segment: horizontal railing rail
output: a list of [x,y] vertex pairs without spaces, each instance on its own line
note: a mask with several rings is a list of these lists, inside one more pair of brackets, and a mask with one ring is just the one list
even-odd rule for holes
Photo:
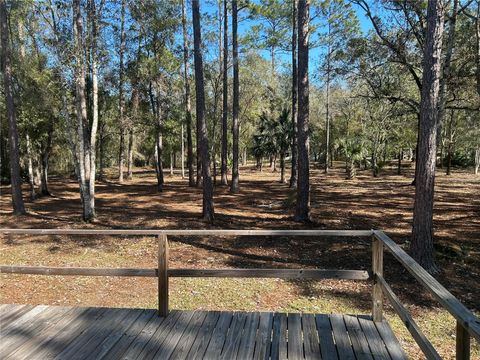
[[[469,310],[452,294],[390,238],[383,231],[373,230],[374,245],[376,242],[378,245],[373,247],[373,258],[383,258],[384,246],[422,286],[455,318],[457,323],[456,330],[456,359],[470,359],[470,337],[475,338],[480,344],[480,319]],[[375,288],[379,289],[377,297],[383,297],[383,293],[386,295],[395,311],[399,316],[427,358],[428,359],[441,359],[440,355],[436,351],[431,343],[423,334],[413,319],[408,311],[401,302],[383,277],[383,272],[375,268],[372,273]]]
[[[19,274],[49,275],[154,277],[158,278],[158,296],[159,312],[162,317],[169,313],[168,301],[169,277],[213,277],[238,278],[320,279],[373,280],[372,299],[372,319],[377,322],[383,320],[383,300],[385,296],[410,332],[427,359],[441,359],[439,354],[417,325],[409,312],[388,284],[383,275],[383,257],[385,247],[415,278],[457,321],[456,352],[456,359],[470,359],[470,336],[480,342],[480,320],[389,237],[383,231],[375,230],[165,230],[149,229],[145,230],[115,229],[0,229],[0,234],[15,235],[73,235],[122,236],[154,236],[158,238],[158,268],[103,268],[0,265],[0,273]],[[221,269],[169,268],[169,253],[168,236],[262,236],[289,237],[293,236],[310,237],[372,237],[372,271],[358,270],[316,269]]]

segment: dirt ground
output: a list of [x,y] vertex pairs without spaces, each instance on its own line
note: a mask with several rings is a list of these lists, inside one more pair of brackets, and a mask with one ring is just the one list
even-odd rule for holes
[[[81,209],[77,181],[52,177],[50,186],[53,197],[45,197],[26,203],[28,215],[18,218],[11,215],[10,193],[7,187],[0,187],[0,228],[105,228],[146,229],[152,228],[187,229],[217,228],[222,229],[382,229],[396,241],[407,248],[411,228],[414,188],[410,186],[413,170],[406,165],[401,176],[396,175],[396,169],[385,169],[374,179],[369,171],[360,171],[355,180],[345,180],[343,168],[339,162],[328,175],[317,169],[312,170],[312,225],[299,225],[292,220],[295,195],[286,185],[278,182],[279,174],[265,169],[261,174],[250,167],[241,168],[241,194],[231,195],[226,187],[217,186],[215,190],[216,223],[211,226],[200,221],[201,190],[189,187],[179,175],[167,176],[165,189],[161,194],[156,191],[154,173],[147,169],[136,169],[133,179],[118,185],[114,178],[97,184],[97,220],[92,224],[85,225],[80,218]],[[367,282],[339,281],[286,281],[271,279],[171,279],[171,307],[182,309],[206,309],[340,313],[369,313],[371,285]],[[194,268],[257,267],[370,269],[370,239],[244,237],[238,238],[216,237],[175,237],[171,239],[170,267]],[[437,262],[443,272],[436,277],[471,310],[480,313],[480,288],[478,281],[480,270],[480,178],[464,171],[455,171],[450,177],[438,172],[434,222]],[[111,267],[156,267],[156,242],[152,237],[1,236],[0,264]],[[20,275],[1,275],[0,280],[0,303],[61,304],[91,306],[156,307],[156,279],[128,278],[49,277]],[[454,358],[454,320],[426,293],[387,252],[385,258],[385,277],[445,358]],[[420,358],[412,340],[398,318],[387,307],[387,314],[396,333],[412,358]],[[478,345],[473,345],[475,356],[480,356]]]

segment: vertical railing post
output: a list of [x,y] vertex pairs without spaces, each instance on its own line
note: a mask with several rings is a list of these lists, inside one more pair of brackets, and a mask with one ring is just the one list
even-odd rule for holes
[[383,293],[382,288],[378,280],[377,275],[383,276],[383,242],[374,235],[372,237],[372,273],[373,279],[372,302],[372,313],[373,321],[378,322],[383,321]]
[[163,234],[158,236],[158,299],[159,315],[162,317],[167,317],[169,310],[169,294],[168,290],[169,286],[168,271],[168,252],[169,252],[167,236]]
[[470,335],[463,325],[457,320],[456,329],[456,360],[470,360]]

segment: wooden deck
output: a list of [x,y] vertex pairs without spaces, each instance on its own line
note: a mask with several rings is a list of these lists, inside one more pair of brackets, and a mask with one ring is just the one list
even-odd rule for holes
[[158,317],[158,311],[147,309],[79,308],[73,307],[17,305],[0,305],[0,359],[169,359],[373,359],[407,359],[387,322],[375,323],[367,316],[229,312],[186,311],[173,311],[165,318]]

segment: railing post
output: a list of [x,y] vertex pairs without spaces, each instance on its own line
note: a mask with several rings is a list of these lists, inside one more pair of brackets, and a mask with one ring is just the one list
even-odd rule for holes
[[456,360],[470,360],[470,335],[461,323],[457,320],[456,327]]
[[382,288],[377,278],[377,275],[383,276],[383,242],[374,235],[372,237],[372,271],[373,279],[372,302],[372,313],[373,321],[378,322],[383,321],[383,293]]
[[169,312],[169,294],[168,290],[169,286],[168,271],[168,251],[169,253],[167,236],[163,234],[158,236],[158,299],[159,315],[162,317],[166,317]]

